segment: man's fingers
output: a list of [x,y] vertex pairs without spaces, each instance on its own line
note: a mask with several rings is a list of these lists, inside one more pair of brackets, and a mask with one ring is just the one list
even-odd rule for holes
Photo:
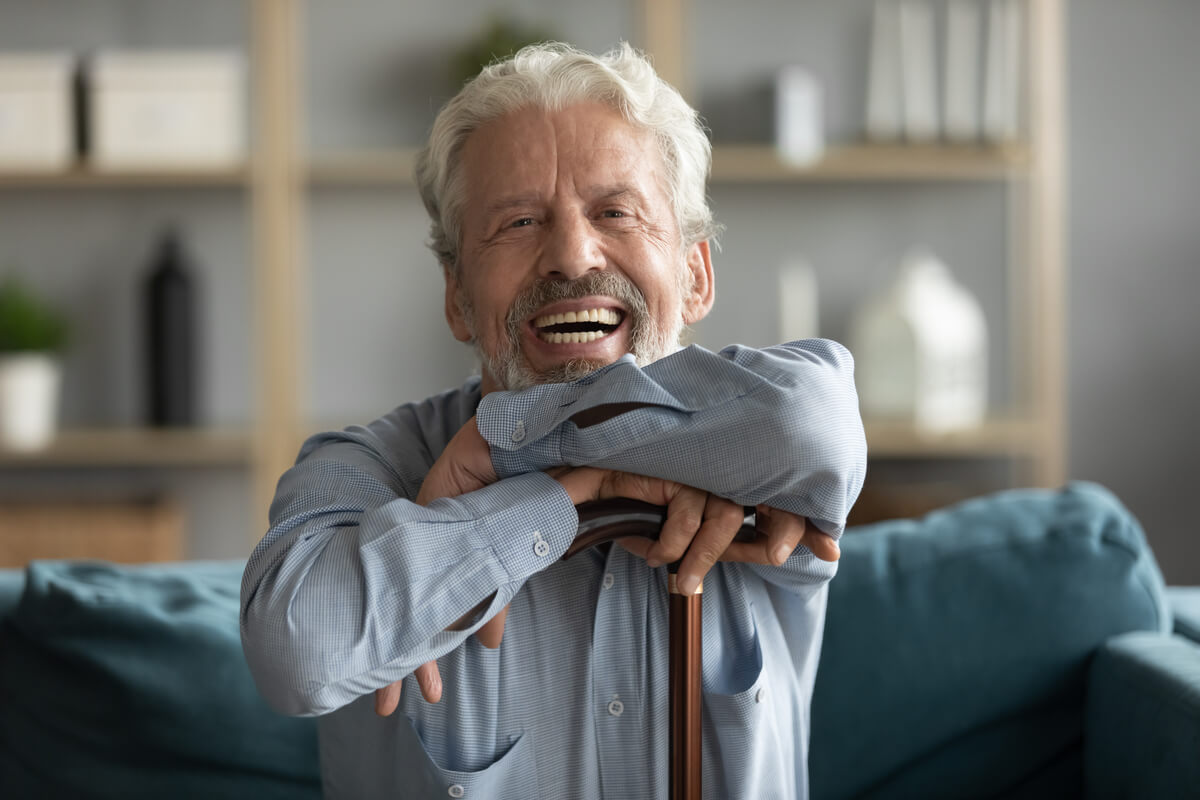
[[830,563],[840,559],[840,547],[833,537],[821,531],[804,518],[788,512],[759,505],[757,509],[759,536],[754,542],[733,542],[722,556],[723,561],[755,563],[777,565],[784,563],[798,545],[802,544],[811,551],[816,558]]
[[621,497],[638,500],[658,505],[669,505],[681,491],[690,488],[676,482],[632,473],[608,470],[597,470],[598,484],[595,499],[607,499],[615,497]]
[[808,527],[806,518],[784,511],[760,506],[756,515],[761,516],[765,511],[766,519],[765,530],[767,534],[766,551],[767,563],[778,566],[784,563],[804,538]]
[[707,573],[727,549],[739,530],[744,520],[744,512],[741,506],[710,494],[706,503],[703,523],[693,538],[679,567],[678,584],[680,591],[685,595],[693,593]]
[[810,524],[804,535],[803,544],[810,549],[818,559],[829,562],[835,562],[839,560],[841,555],[839,543],[831,536],[817,529]]
[[436,703],[440,701],[442,690],[442,684],[438,667],[436,660],[432,660],[418,667],[414,673],[423,696],[429,703]]
[[652,568],[677,561],[682,558],[704,522],[709,493],[691,487],[681,486],[678,492],[668,503],[666,519],[662,527],[657,541],[652,543],[646,554],[647,564]]
[[397,707],[401,695],[402,681],[398,681],[375,691],[375,712],[380,716],[388,716],[394,712]]
[[504,632],[506,618],[510,607],[506,605],[503,609],[476,631],[475,636],[484,646],[490,649],[495,649],[500,646]]

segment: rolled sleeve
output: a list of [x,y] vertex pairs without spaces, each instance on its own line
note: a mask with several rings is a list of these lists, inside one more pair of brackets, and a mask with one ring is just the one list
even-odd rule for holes
[[[679,481],[747,505],[763,503],[810,518],[822,531],[838,537],[865,478],[866,446],[853,379],[853,360],[843,346],[827,340],[807,340],[765,349],[731,346],[716,354],[694,345],[641,369],[628,357],[574,383],[541,386],[519,393],[499,392],[484,398],[479,410],[480,431],[489,443],[498,474],[509,475],[561,465],[605,467]],[[574,414],[604,405],[632,403],[641,407],[582,429],[570,421]]]

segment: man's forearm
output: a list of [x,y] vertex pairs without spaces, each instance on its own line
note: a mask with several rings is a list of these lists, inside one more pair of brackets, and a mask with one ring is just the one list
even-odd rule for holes
[[[577,519],[570,498],[558,483],[542,473],[515,478],[454,498],[436,499],[426,507],[396,496],[383,467],[371,467],[372,458],[353,443],[339,443],[310,455],[283,477],[273,510],[271,528],[249,562],[242,590],[242,629],[247,659],[264,695],[279,709],[295,714],[322,714],[408,674],[417,666],[455,648],[493,613],[503,608],[528,577],[560,557],[575,534]],[[493,602],[472,624],[455,631],[445,631],[487,598]]]
[[520,394],[491,394],[479,405],[479,426],[491,446],[498,475],[511,475],[561,464],[586,464],[670,479],[706,490],[746,505],[766,504],[807,517],[829,534],[840,535],[848,512],[863,484],[866,451],[849,354],[833,342],[813,340],[764,350],[737,347],[717,354],[692,347],[639,370],[627,361],[609,367],[594,380],[577,384],[538,387]]

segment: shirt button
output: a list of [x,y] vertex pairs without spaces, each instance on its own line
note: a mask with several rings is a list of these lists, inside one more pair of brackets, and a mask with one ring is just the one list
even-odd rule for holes
[[549,553],[549,548],[548,544],[541,536],[540,531],[534,531],[533,535],[535,542],[533,549],[536,556],[541,557],[546,557]]
[[755,703],[762,703],[765,698],[766,694],[765,688],[759,688],[756,693],[755,698]]
[[618,699],[614,699],[608,704],[607,709],[609,714],[615,717],[619,717],[623,712],[623,703]]
[[606,590],[611,588],[614,584],[615,579],[612,573],[607,573],[603,576],[602,583],[602,588]]
[[511,440],[515,443],[519,443],[525,438],[526,434],[525,427],[523,421],[518,421],[513,430],[511,436]]
[[448,795],[453,798],[463,798],[465,795],[465,790],[463,786],[459,784],[453,784],[448,787]]

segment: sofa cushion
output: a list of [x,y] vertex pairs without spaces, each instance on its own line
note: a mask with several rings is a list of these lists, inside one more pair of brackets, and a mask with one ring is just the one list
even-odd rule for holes
[[830,588],[824,645],[813,699],[810,771],[813,798],[1053,797],[1078,795],[1082,782],[1081,720],[1087,665],[1100,644],[1113,635],[1134,630],[1168,631],[1170,624],[1161,577],[1136,520],[1109,492],[1092,484],[1074,484],[1061,491],[1018,490],[969,501],[916,520],[892,521],[852,529],[843,537],[841,566]]
[[48,796],[214,798],[317,797],[320,791],[314,721],[289,718],[273,713],[258,696],[243,655],[238,630],[239,593],[243,562],[204,562],[130,567],[91,562],[35,562],[26,569],[24,591],[15,609],[0,625],[0,784],[11,798]]

